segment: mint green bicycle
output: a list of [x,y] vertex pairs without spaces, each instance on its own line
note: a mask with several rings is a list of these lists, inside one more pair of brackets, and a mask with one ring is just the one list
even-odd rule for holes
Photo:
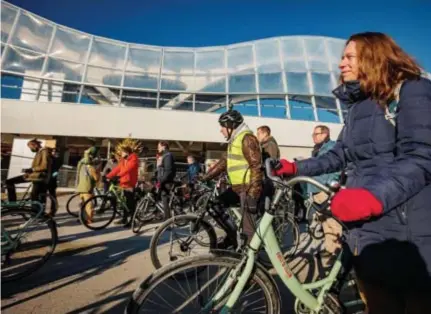
[[[256,261],[259,250],[263,244],[274,268],[283,283],[295,298],[294,309],[297,314],[334,314],[345,313],[346,307],[339,300],[341,290],[349,281],[351,266],[348,250],[341,251],[328,274],[325,278],[309,283],[301,283],[290,268],[285,259],[278,243],[272,224],[275,212],[273,206],[283,194],[280,188],[273,198],[272,205],[267,198],[266,211],[259,223],[248,248],[241,253],[222,251],[213,251],[212,253],[183,259],[167,265],[151,275],[136,289],[124,313],[132,314],[144,312],[167,313],[257,313],[277,314],[282,312],[280,293],[275,281],[265,268]],[[329,195],[329,200],[317,209],[323,214],[331,215],[326,209],[336,190],[321,184],[312,178],[299,176],[284,182],[279,178],[272,176],[271,170],[274,160],[266,160],[266,167],[267,175],[277,184],[291,187],[300,182],[312,184]]]

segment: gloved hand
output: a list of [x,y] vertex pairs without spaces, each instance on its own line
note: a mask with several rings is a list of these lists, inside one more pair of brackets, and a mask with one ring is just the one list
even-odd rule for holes
[[383,206],[379,200],[377,200],[375,196],[367,190],[358,188],[357,189],[351,188],[353,189],[344,189],[337,193],[331,202],[331,210],[334,215],[342,221],[349,222],[367,219],[373,216],[380,216],[383,212]]
[[158,189],[160,189],[161,185],[160,182],[156,182],[155,187]]
[[286,175],[287,176],[291,176],[296,174],[297,170],[296,164],[288,161],[284,159],[281,159],[280,162],[281,168],[279,165],[278,169],[275,169],[275,174],[278,176]]
[[58,172],[53,172],[52,175],[53,179],[54,178],[58,177]]

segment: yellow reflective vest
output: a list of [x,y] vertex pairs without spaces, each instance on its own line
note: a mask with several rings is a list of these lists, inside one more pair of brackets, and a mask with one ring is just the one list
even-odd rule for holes
[[227,165],[227,171],[230,182],[233,185],[250,184],[250,176],[249,165],[247,161],[244,156],[242,149],[242,143],[245,135],[253,133],[249,130],[245,130],[236,135],[233,141],[229,144],[228,148]]

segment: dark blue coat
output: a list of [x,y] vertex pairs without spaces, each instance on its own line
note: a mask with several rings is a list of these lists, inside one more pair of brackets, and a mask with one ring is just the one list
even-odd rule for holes
[[349,236],[351,245],[356,245],[360,252],[367,245],[384,241],[391,238],[411,241],[417,246],[426,263],[431,275],[431,81],[422,78],[416,81],[406,81],[402,86],[395,127],[386,120],[384,111],[375,101],[363,97],[357,82],[338,87],[333,93],[349,108],[344,127],[334,148],[324,155],[297,163],[299,174],[311,176],[338,171],[347,166],[347,188],[366,188],[383,204],[384,210],[383,216],[356,224]]

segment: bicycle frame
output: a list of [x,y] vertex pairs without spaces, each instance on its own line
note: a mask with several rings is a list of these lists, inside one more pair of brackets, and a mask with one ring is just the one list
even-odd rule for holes
[[20,202],[5,202],[6,207],[13,208],[19,208],[23,207],[23,204],[27,203],[31,206],[38,206],[39,209],[35,217],[25,222],[19,230],[17,236],[13,239],[9,236],[8,232],[4,228],[2,224],[1,229],[1,235],[2,239],[5,238],[8,244],[6,245],[2,245],[1,250],[2,248],[2,254],[6,253],[11,250],[16,248],[18,241],[22,236],[29,224],[31,224],[34,220],[38,219],[42,214],[43,216],[44,210],[43,205],[39,202],[25,202],[20,201]]
[[[228,292],[233,286],[233,290],[228,297],[226,304],[221,308],[221,313],[228,314],[239,298],[253,271],[257,253],[263,243],[273,266],[284,284],[292,293],[296,297],[297,301],[301,302],[311,310],[317,312],[322,309],[325,294],[331,287],[336,280],[342,266],[341,260],[342,251],[338,256],[328,276],[318,281],[307,284],[302,284],[295,275],[288,265],[278,243],[272,224],[275,215],[267,210],[261,219],[247,251],[242,261],[231,272],[226,281],[221,288],[204,308],[204,312],[209,310],[216,304],[226,297]],[[277,202],[282,195],[282,191],[279,189],[274,197],[273,204]],[[313,296],[309,290],[320,289],[317,297]],[[295,181],[305,180],[304,177],[297,177],[291,181]],[[238,211],[233,210],[236,216],[241,217]],[[237,274],[242,274],[238,277],[237,278]]]

